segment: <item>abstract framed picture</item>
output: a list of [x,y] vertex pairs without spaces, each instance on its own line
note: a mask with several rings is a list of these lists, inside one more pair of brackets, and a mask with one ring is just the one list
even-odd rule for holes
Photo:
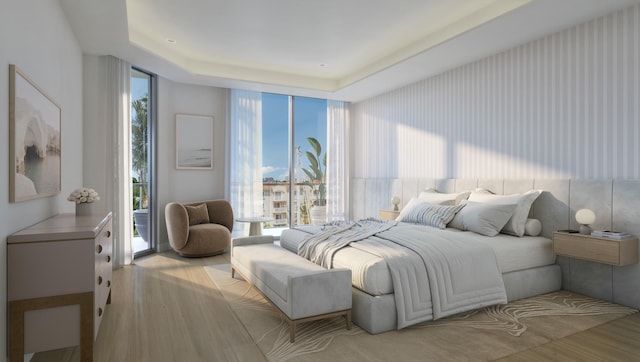
[[213,117],[209,116],[184,114],[176,114],[176,169],[187,170],[205,170],[213,168]]
[[19,69],[12,63],[9,67],[9,104],[10,182],[10,202],[19,202],[38,198],[49,197],[61,192],[61,107]]

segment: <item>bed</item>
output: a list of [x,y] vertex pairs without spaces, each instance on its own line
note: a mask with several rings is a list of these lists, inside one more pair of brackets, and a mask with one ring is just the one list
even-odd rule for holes
[[[372,334],[403,328],[420,322],[439,318],[488,305],[504,303],[557,290],[561,288],[561,272],[551,248],[551,240],[544,236],[514,236],[499,232],[502,226],[495,235],[488,236],[458,225],[456,229],[447,225],[454,223],[453,216],[447,220],[444,228],[410,222],[411,218],[401,214],[399,222],[393,221],[388,229],[360,238],[355,242],[341,236],[335,239],[348,241],[330,251],[331,259],[326,266],[349,268],[352,272],[353,322]],[[460,273],[448,267],[445,273],[437,272],[438,277],[430,279],[419,276],[411,276],[407,282],[409,287],[398,284],[398,279],[406,278],[407,270],[394,270],[404,267],[384,253],[396,254],[395,243],[409,243],[398,248],[410,248],[408,254],[420,253],[412,249],[423,246],[425,240],[437,240],[447,250],[435,252],[444,255],[445,261],[436,260],[426,264],[453,264],[466,259],[464,264],[478,262],[473,266],[465,265]],[[328,226],[302,226],[283,231],[280,241],[282,247],[297,254],[316,235],[339,233],[334,231],[328,232]],[[432,190],[431,201],[451,205],[442,208],[452,208],[462,200],[441,200],[443,193]],[[469,209],[454,215],[477,215],[476,203],[464,199],[462,210]],[[472,248],[461,258],[447,259],[447,254],[455,253],[467,245]],[[433,286],[435,280],[451,278],[454,282],[448,282],[450,289]],[[470,270],[483,270],[478,280],[469,279]],[[469,282],[486,285],[479,292],[472,287]],[[402,210],[413,210],[411,203],[417,198],[411,198]],[[534,198],[526,207],[525,221],[527,221]],[[429,285],[425,291],[415,287],[416,279],[420,285]],[[461,192],[447,194],[449,198],[457,198]],[[412,296],[401,296],[394,290],[402,290],[401,294],[408,293]],[[422,307],[415,307],[421,303],[430,309],[425,312]],[[452,300],[447,306],[443,302],[448,296]],[[425,295],[435,302],[424,303]],[[483,275],[498,274],[487,280]],[[453,280],[458,273],[464,277]],[[506,204],[493,208],[506,208]],[[510,209],[510,216],[514,216],[514,210]],[[452,294],[464,290],[457,296]],[[415,267],[409,267],[411,274]]]

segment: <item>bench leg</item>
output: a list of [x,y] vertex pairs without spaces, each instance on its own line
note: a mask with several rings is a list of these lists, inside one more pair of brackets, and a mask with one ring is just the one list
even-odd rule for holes
[[348,310],[344,316],[346,321],[347,330],[351,330],[351,310]]

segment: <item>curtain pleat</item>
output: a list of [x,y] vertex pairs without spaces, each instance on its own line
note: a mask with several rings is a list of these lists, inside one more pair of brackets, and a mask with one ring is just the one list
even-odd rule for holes
[[348,189],[349,185],[348,180],[348,164],[349,160],[348,143],[348,135],[349,125],[348,108],[346,102],[327,100],[327,171],[326,175],[327,189],[327,222],[347,220],[348,211],[348,200],[349,196]]
[[133,263],[132,234],[133,226],[131,206],[131,142],[130,133],[131,101],[130,90],[131,64],[127,62],[112,56],[105,56],[103,62],[105,78],[105,86],[101,89],[104,93],[102,98],[106,103],[105,112],[99,116],[107,126],[111,141],[107,144],[106,160],[105,164],[108,169],[105,173],[111,177],[106,183],[107,187],[105,201],[109,210],[113,212],[113,241],[114,269]]
[[[263,216],[262,169],[262,94],[258,92],[234,89],[230,91],[230,134],[229,140],[230,146],[229,153],[230,157],[229,166],[229,200],[237,217],[250,217]],[[249,226],[245,223],[236,223],[234,229],[244,233],[244,229]]]

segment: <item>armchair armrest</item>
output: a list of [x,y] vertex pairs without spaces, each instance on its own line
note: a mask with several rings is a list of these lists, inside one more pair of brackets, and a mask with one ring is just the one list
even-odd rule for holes
[[209,217],[209,221],[212,223],[219,224],[224,226],[231,232],[232,232],[234,221],[234,217],[232,208],[230,203],[226,200],[222,199],[212,200],[206,201]]
[[165,217],[169,242],[174,249],[179,250],[185,247],[189,234],[189,221],[188,214],[185,207],[181,203],[172,202],[165,205]]

